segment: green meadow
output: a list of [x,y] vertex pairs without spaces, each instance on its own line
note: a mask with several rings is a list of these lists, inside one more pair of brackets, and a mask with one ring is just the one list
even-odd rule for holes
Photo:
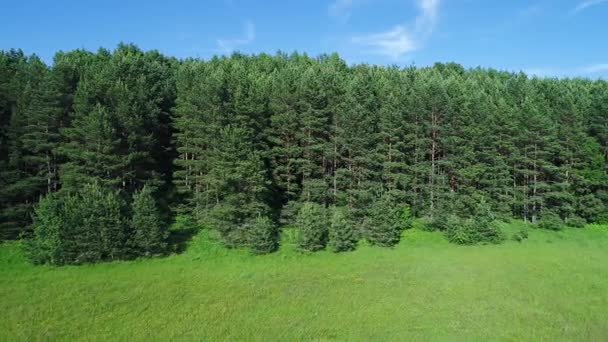
[[31,265],[26,261],[19,241],[0,245],[0,341],[39,340],[108,340],[143,341],[157,340],[354,341],[423,340],[608,341],[608,226],[592,226],[555,232],[539,230],[517,222],[503,227],[508,236],[522,229],[529,230],[529,238],[521,242],[510,239],[502,245],[460,246],[449,244],[441,234],[416,228],[404,232],[401,243],[391,250],[362,245],[354,252],[337,254],[326,251],[307,255],[296,251],[293,231],[285,230],[280,251],[269,255],[255,256],[244,250],[228,250],[208,237],[206,230],[194,235],[181,253],[162,258],[79,266],[56,267]]

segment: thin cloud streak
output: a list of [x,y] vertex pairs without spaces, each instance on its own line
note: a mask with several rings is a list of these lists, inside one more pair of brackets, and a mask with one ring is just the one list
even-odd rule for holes
[[583,77],[586,75],[591,75],[603,73],[608,73],[608,63],[601,63],[587,66],[571,68],[553,68],[547,67],[537,68],[533,68],[522,70],[527,74],[532,76],[543,77]]
[[386,56],[396,61],[403,56],[419,49],[433,32],[438,21],[439,5],[439,0],[419,0],[418,5],[420,9],[420,14],[416,17],[413,30],[408,29],[403,25],[397,25],[388,31],[358,36],[351,38],[351,42],[360,45],[370,47],[370,52]]
[[251,21],[247,21],[245,24],[243,36],[242,38],[232,39],[218,39],[217,42],[218,50],[223,53],[227,54],[232,52],[236,50],[240,47],[245,46],[252,43],[255,39],[255,26]]
[[398,25],[389,31],[381,33],[367,35],[360,37],[353,37],[352,42],[357,44],[371,46],[372,48],[372,52],[383,55],[389,56],[390,58],[397,59],[401,56],[416,50],[417,47],[413,37],[410,34],[403,26]]
[[355,0],[335,0],[329,5],[328,12],[330,16],[342,18],[346,22],[350,17],[352,8]]
[[606,64],[598,64],[589,66],[582,69],[585,73],[591,73],[608,72],[608,63],[604,63]]
[[582,2],[576,7],[572,10],[572,14],[575,14],[585,10],[593,6],[599,5],[603,3],[608,2],[608,0],[588,0]]

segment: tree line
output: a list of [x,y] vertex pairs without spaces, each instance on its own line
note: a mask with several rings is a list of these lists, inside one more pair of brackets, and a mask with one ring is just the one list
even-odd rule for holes
[[246,55],[180,60],[123,43],[114,50],[58,52],[51,66],[18,50],[0,51],[0,232],[3,238],[14,238],[24,234],[32,237],[32,253],[39,262],[76,263],[162,253],[166,248],[166,227],[175,213],[188,213],[229,247],[250,247],[254,253],[273,252],[278,246],[281,226],[299,226],[301,249],[314,251],[328,246],[337,251],[353,250],[361,238],[379,246],[393,246],[414,217],[426,217],[430,226],[444,231],[452,241],[463,243],[500,241],[501,237],[491,222],[516,218],[547,228],[607,221],[608,83],[603,80],[530,78],[524,74],[485,69],[466,69],[454,63],[415,68],[348,65],[336,54],[309,57],[305,54]]

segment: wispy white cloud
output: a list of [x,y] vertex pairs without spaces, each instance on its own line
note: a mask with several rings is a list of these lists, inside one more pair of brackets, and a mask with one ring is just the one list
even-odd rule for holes
[[542,67],[538,68],[531,68],[523,70],[526,74],[533,76],[540,77],[585,77],[592,76],[604,73],[608,73],[608,63],[601,63],[585,66],[580,67],[564,68]]
[[439,8],[439,4],[440,0],[417,0],[420,9],[420,13],[416,18],[413,28],[409,29],[404,25],[397,25],[388,31],[352,37],[351,41],[356,44],[369,47],[370,52],[387,56],[395,60],[420,48],[434,30],[438,20]]
[[222,53],[230,53],[234,51],[240,47],[245,46],[251,43],[255,40],[255,27],[252,21],[246,21],[244,26],[244,30],[242,38],[232,39],[218,39],[217,44],[218,50]]
[[586,73],[593,73],[608,72],[608,63],[604,63],[602,64],[598,64],[592,65],[582,68],[582,71]]
[[608,2],[608,0],[587,0],[579,3],[572,11],[573,15],[587,9],[593,6],[599,5],[603,3]]
[[398,25],[389,31],[352,38],[353,43],[364,45],[372,47],[372,52],[388,56],[394,59],[397,59],[401,56],[416,50],[416,44],[411,34],[401,25]]
[[350,17],[352,8],[356,0],[335,0],[328,6],[328,12],[330,16],[337,17],[342,19],[346,22]]
[[428,34],[432,33],[435,27],[437,21],[439,8],[439,0],[419,0],[419,5],[421,9],[421,13],[416,19],[416,29],[419,33]]

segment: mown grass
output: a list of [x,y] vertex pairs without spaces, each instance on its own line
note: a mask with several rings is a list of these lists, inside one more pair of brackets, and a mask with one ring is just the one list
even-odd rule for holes
[[501,245],[462,247],[447,243],[441,234],[416,229],[405,232],[402,243],[395,249],[372,248],[363,244],[356,252],[337,255],[329,252],[301,255],[288,240],[277,254],[255,257],[244,251],[227,250],[210,240],[204,231],[193,238],[183,254],[158,259],[67,267],[35,267],[26,262],[17,243],[3,244],[0,250],[0,341],[25,340],[255,340],[263,341],[328,340],[530,340],[579,340],[608,341],[608,226],[597,226],[553,232],[532,229],[520,222],[505,226],[507,236],[522,229],[529,230],[529,238],[522,242],[508,241]]

